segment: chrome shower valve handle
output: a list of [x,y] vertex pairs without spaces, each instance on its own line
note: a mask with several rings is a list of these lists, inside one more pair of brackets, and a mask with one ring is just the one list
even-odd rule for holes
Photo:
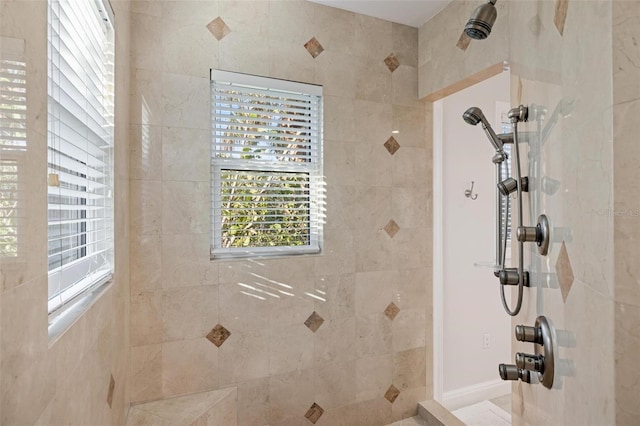
[[539,254],[544,256],[548,254],[550,242],[550,227],[548,219],[546,215],[543,214],[538,217],[538,223],[535,227],[519,226],[516,231],[516,237],[519,242],[535,242],[537,245]]

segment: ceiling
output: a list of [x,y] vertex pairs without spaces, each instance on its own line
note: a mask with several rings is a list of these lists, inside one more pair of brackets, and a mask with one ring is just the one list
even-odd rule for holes
[[448,5],[453,0],[308,0],[313,2],[370,16],[418,28]]

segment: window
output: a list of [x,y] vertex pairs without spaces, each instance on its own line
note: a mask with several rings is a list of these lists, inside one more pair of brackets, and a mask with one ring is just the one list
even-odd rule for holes
[[112,161],[114,137],[114,36],[112,12],[109,6],[93,0],[49,0],[48,53],[48,258],[49,283],[48,306],[50,314],[70,305],[79,296],[110,279],[113,269],[113,166]]
[[305,84],[213,70],[212,77],[212,257],[235,257],[289,254],[318,253],[321,247],[322,177],[322,106],[321,87]]
[[24,57],[24,44],[22,40],[4,37],[0,37],[0,97],[0,261],[4,263],[18,259],[22,251],[19,239],[21,226],[24,214],[21,196],[22,192],[21,172],[23,174],[25,155],[27,147],[26,121],[27,115],[27,95],[26,91],[27,83],[26,63]]

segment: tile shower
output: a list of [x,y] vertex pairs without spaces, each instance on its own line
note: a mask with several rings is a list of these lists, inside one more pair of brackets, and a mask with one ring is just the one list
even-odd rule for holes
[[[426,106],[417,99],[417,29],[305,2],[175,2],[132,2],[131,119],[131,399],[134,403],[230,386],[238,387],[238,424],[299,424],[307,418],[313,423],[384,424],[416,413],[418,401],[428,398],[429,283],[430,271],[428,184],[429,135]],[[210,126],[209,69],[213,68],[323,85],[326,212],[324,255],[260,260],[209,261]]]
[[[123,424],[129,404],[237,386],[238,424],[383,424],[415,414],[417,402],[431,398],[431,109],[417,97],[429,96],[509,58],[513,68],[512,103],[536,102],[535,93],[553,105],[560,95],[577,94],[586,86],[601,89],[590,101],[598,114],[585,119],[579,130],[561,127],[568,148],[557,138],[550,149],[560,161],[548,165],[570,185],[567,197],[549,200],[549,206],[573,228],[574,242],[566,244],[561,270],[572,272],[572,287],[564,301],[548,290],[543,296],[584,342],[604,334],[609,340],[589,346],[588,357],[580,360],[578,373],[602,365],[608,380],[567,382],[570,390],[578,383],[585,388],[553,401],[542,389],[514,385],[514,411],[518,422],[565,422],[569,413],[581,413],[580,421],[631,424],[638,414],[637,368],[631,363],[638,348],[638,217],[579,214],[586,211],[637,211],[636,191],[638,150],[631,119],[638,104],[637,46],[629,41],[638,36],[638,3],[561,1],[560,18],[553,2],[497,2],[500,17],[490,38],[491,50],[475,42],[457,44],[464,19],[477,2],[457,0],[419,30],[302,1],[112,1],[116,16],[116,271],[113,285],[58,341],[48,343],[46,308],[46,133],[46,1],[1,0],[0,9],[0,55],[17,43],[26,66],[27,94],[27,148],[20,182],[25,204],[21,235],[25,249],[15,263],[2,260],[0,296],[1,337],[0,424]],[[209,69],[213,68],[321,84],[325,95],[325,166],[327,205],[323,255],[263,260],[209,261]],[[595,169],[602,177],[587,194],[561,170],[568,167],[587,179]],[[600,331],[588,329],[584,311],[598,312]],[[598,229],[595,240],[608,242],[594,250],[585,228]],[[570,159],[578,152],[588,162],[584,169]],[[600,115],[613,120],[594,130]],[[544,413],[535,401],[547,402],[553,408]],[[595,32],[577,31],[584,20]],[[573,74],[575,64],[592,72]]]

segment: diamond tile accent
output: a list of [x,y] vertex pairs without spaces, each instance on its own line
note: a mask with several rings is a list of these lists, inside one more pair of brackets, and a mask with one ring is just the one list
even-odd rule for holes
[[218,324],[207,334],[206,338],[218,347],[220,347],[228,338],[232,334],[225,327],[220,324]]
[[385,225],[384,229],[391,238],[393,238],[397,233],[400,229],[399,225],[392,219]]
[[392,301],[386,308],[384,312],[384,313],[390,320],[394,320],[400,311],[400,310]]
[[392,53],[391,52],[384,60],[385,63],[390,71],[393,72],[398,68],[400,64],[396,56]]
[[396,400],[400,393],[400,391],[392,384],[388,389],[385,394],[384,396],[388,401],[392,403]]
[[539,36],[542,30],[543,26],[542,20],[538,14],[537,14],[529,21],[528,25],[529,31],[530,29],[531,34],[537,37]]
[[323,324],[324,320],[321,316],[314,311],[307,319],[304,323],[311,331],[315,333],[320,327]]
[[393,155],[397,152],[400,147],[400,146],[396,139],[392,136],[384,143],[384,146],[388,151],[391,155]]
[[111,408],[112,406],[113,399],[115,387],[115,381],[113,375],[110,376],[110,381],[108,390],[107,401],[109,407]]
[[321,54],[324,50],[323,46],[320,43],[315,37],[312,37],[304,46],[314,59]]
[[225,23],[222,18],[218,17],[206,25],[209,30],[218,41],[222,40],[226,36],[231,32],[230,28]]
[[306,418],[313,424],[315,424],[320,418],[323,414],[324,413],[324,409],[316,403],[314,402],[307,412],[306,411],[305,418]]
[[466,51],[471,41],[471,38],[467,35],[465,31],[463,30],[455,46],[464,51]]
[[563,35],[566,19],[568,8],[569,0],[556,0],[556,5],[554,19],[554,23],[561,36]]
[[565,303],[569,295],[574,280],[574,276],[572,268],[565,243],[563,240],[561,247],[555,267],[558,281],[563,300]]

